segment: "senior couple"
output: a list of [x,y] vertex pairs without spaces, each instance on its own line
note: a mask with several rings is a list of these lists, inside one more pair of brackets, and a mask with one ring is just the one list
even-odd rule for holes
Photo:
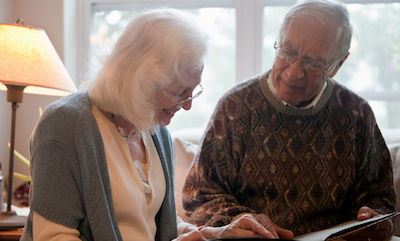
[[[271,70],[238,85],[226,93],[220,100],[203,137],[200,152],[189,170],[183,192],[183,201],[187,216],[184,221],[175,211],[173,153],[170,135],[165,127],[178,110],[190,110],[192,102],[201,92],[194,91],[200,84],[208,37],[186,13],[171,9],[157,9],[140,14],[129,23],[97,74],[85,88],[50,105],[45,111],[34,130],[30,143],[32,185],[30,196],[30,213],[21,240],[200,240],[224,238],[272,238],[291,239],[295,236],[329,227],[353,219],[363,220],[394,211],[396,197],[393,189],[391,159],[370,107],[367,102],[337,82],[333,78],[348,56],[352,32],[346,7],[338,1],[312,0],[296,3],[285,17],[275,44],[276,57]],[[382,240],[391,235],[394,227],[390,220],[377,226],[350,236],[348,240]]]

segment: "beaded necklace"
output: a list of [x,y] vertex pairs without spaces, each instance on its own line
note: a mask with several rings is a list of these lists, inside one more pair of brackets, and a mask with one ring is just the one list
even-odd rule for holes
[[[115,119],[115,115],[113,114],[111,114],[113,120],[113,124],[114,123],[117,130],[121,135],[122,137],[127,138],[130,136],[128,135],[124,135],[120,130],[118,127],[118,125],[116,123]],[[131,135],[132,136],[136,133],[136,129]]]

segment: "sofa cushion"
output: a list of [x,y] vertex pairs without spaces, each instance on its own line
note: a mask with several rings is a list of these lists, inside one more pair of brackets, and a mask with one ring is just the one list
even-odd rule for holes
[[[393,170],[394,186],[397,196],[396,210],[400,212],[400,203],[399,199],[400,191],[400,142],[398,143],[388,144],[388,147],[392,157],[393,165]],[[393,233],[397,236],[400,236],[400,217],[396,217],[396,226],[395,233]]]
[[[400,129],[381,129],[382,134],[384,138],[390,152],[392,158],[393,170],[394,187],[397,195],[396,211],[400,211],[400,156]],[[393,233],[397,236],[400,236],[400,217],[396,217],[396,221],[395,222],[396,226],[395,233]]]
[[174,149],[175,169],[175,194],[176,208],[179,216],[184,217],[181,194],[186,175],[189,168],[194,158],[198,151],[199,147],[199,143],[204,130],[202,129],[184,129],[186,130],[179,131],[172,133],[173,145]]

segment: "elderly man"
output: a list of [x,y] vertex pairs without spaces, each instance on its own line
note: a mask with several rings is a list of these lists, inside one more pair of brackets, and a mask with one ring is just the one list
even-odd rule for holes
[[[352,32],[346,7],[341,2],[320,0],[297,3],[286,15],[281,27],[279,36],[275,44],[276,56],[272,69],[265,74],[241,83],[226,93],[219,102],[204,135],[200,151],[188,174],[183,192],[183,202],[188,220],[199,225],[220,226],[228,223],[246,213],[252,214],[277,237],[287,238],[322,229],[353,219],[362,220],[393,211],[396,197],[393,187],[391,158],[376,122],[371,108],[365,100],[332,79],[348,56]],[[356,238],[385,239],[393,230],[392,223],[388,221],[376,228],[358,233]]]

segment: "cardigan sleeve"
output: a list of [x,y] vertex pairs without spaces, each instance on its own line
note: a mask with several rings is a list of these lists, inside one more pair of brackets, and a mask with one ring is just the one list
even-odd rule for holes
[[40,215],[53,222],[72,228],[77,228],[80,222],[85,216],[80,188],[81,184],[77,168],[74,164],[77,158],[76,154],[72,148],[62,143],[54,141],[45,141],[40,147],[33,151],[31,159],[31,170],[32,180],[34,180],[30,199],[30,208]]

